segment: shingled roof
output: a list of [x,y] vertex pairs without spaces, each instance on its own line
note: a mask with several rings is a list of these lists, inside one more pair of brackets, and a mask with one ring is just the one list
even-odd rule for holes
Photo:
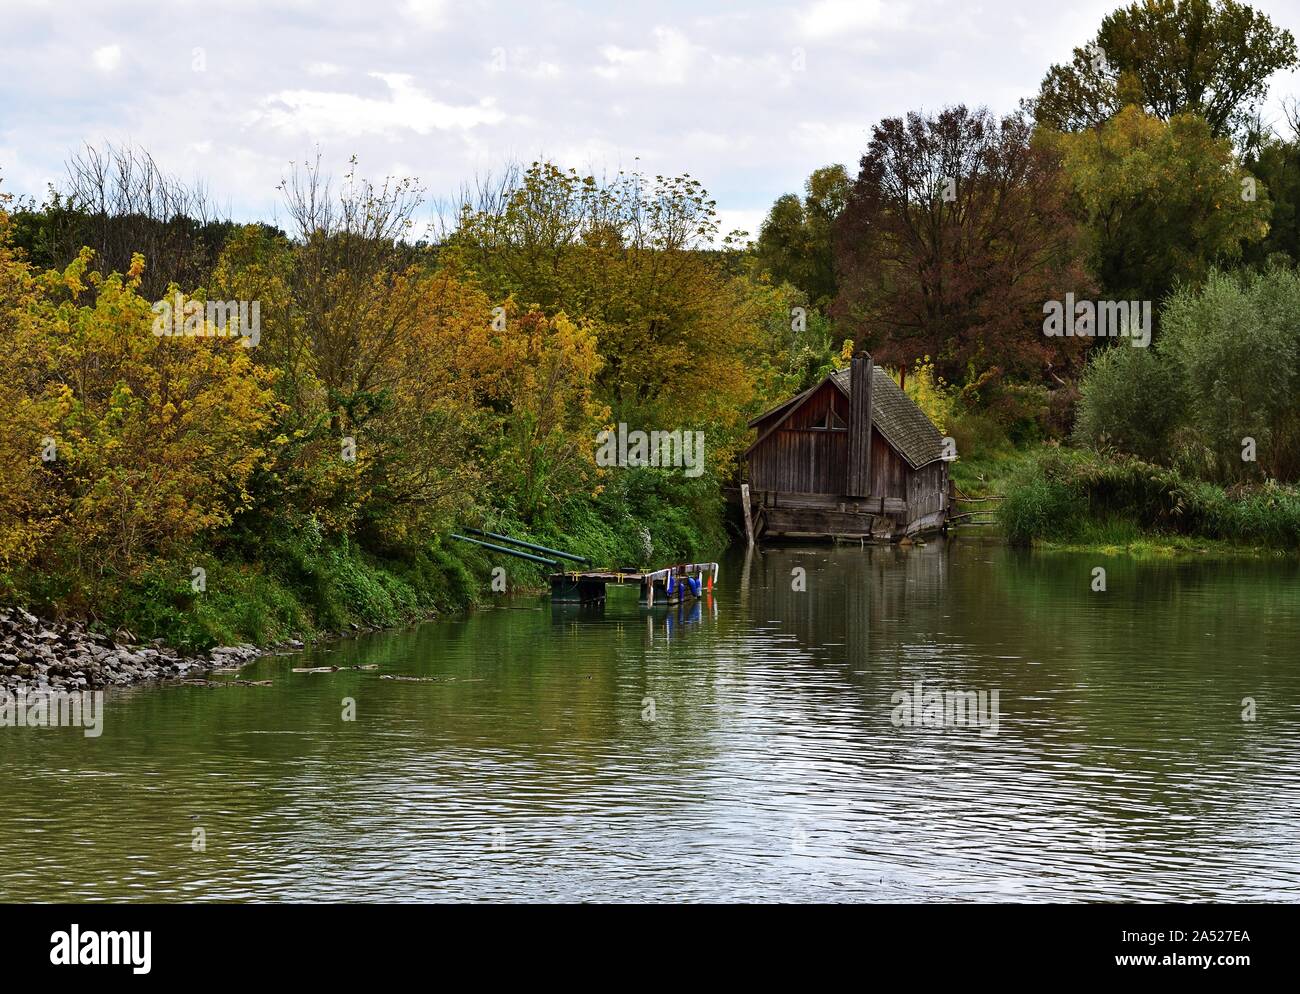
[[[873,400],[872,425],[915,470],[943,458],[942,438],[932,422],[881,366],[873,366]],[[749,427],[755,427],[779,413],[781,423],[824,384],[824,380],[750,420]],[[846,368],[834,372],[828,377],[846,397],[851,396],[850,369]],[[761,436],[747,452],[753,450],[763,440]]]
[[[913,402],[884,369],[873,365],[872,406],[872,427],[881,433],[894,449],[900,453],[914,470],[943,458],[943,438],[924,412]],[[850,396],[850,370],[845,368],[830,375],[834,383],[846,396]]]

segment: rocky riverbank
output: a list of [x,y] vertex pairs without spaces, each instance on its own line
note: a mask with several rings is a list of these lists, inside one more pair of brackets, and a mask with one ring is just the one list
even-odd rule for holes
[[[150,681],[192,677],[217,670],[236,670],[268,651],[249,644],[215,648],[205,656],[185,656],[168,649],[160,640],[150,643],[134,642],[121,632],[115,637],[87,630],[83,623],[45,621],[20,608],[0,609],[0,689],[15,693],[18,689],[85,690]],[[286,648],[301,648],[300,643]]]

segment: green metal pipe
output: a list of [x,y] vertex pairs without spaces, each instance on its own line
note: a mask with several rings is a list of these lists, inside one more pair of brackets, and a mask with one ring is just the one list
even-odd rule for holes
[[493,544],[458,534],[452,533],[451,538],[472,543],[492,550],[553,567],[558,567],[559,563],[555,560],[548,559],[503,546]]
[[509,542],[532,550],[556,556],[572,561],[587,564],[589,559],[515,538],[507,535],[471,528],[467,530],[474,534]]

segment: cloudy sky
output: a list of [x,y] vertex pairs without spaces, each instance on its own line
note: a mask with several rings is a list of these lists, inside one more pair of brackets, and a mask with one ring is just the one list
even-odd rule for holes
[[[702,181],[718,201],[725,227],[754,231],[774,197],[798,189],[811,169],[832,162],[856,165],[871,125],[882,117],[961,101],[1007,111],[1035,90],[1047,66],[1087,41],[1115,0],[817,0],[807,3],[648,0],[638,3],[469,0],[198,0],[0,1],[0,190],[42,196],[48,182],[60,182],[68,154],[84,143],[131,142],[148,148],[167,169],[187,179],[200,177],[235,218],[277,218],[277,183],[290,162],[320,152],[337,174],[353,153],[367,176],[416,175],[434,198],[450,196],[471,177],[490,173],[507,160],[546,156],[567,165],[604,171],[638,167],[652,174],[689,172]],[[1278,23],[1300,34],[1300,0],[1253,0]],[[1274,97],[1300,92],[1295,74],[1273,80]]]

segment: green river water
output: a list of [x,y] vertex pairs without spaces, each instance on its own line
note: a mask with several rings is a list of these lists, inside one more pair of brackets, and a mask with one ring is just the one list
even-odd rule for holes
[[[89,739],[76,729],[0,729],[0,900],[201,900],[410,901],[417,900],[1294,901],[1300,898],[1300,569],[1295,560],[1147,561],[1084,554],[1028,553],[963,540],[911,548],[801,547],[729,555],[713,597],[687,607],[639,608],[632,589],[615,590],[603,610],[554,608],[543,598],[519,595],[468,615],[259,661],[239,677],[274,681],[271,687],[144,686],[108,692],[103,735]],[[920,683],[924,690],[997,691],[996,724],[942,728],[901,724],[900,696]],[[378,664],[379,670],[293,675],[292,666]],[[1107,568],[1106,592],[1092,591],[1093,567]],[[343,721],[344,698],[355,701],[355,721]]]

